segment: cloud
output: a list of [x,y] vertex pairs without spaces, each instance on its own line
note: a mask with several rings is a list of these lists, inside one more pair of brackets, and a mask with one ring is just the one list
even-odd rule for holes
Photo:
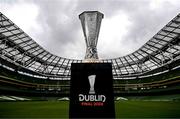
[[28,1],[19,0],[15,0],[11,2],[7,0],[4,2],[0,2],[1,5],[0,10],[4,12],[7,16],[28,34],[38,43],[45,49],[54,54],[60,56],[68,58],[83,59],[85,54],[85,42],[84,38],[83,33],[78,15],[82,12],[88,10],[97,10],[103,13],[105,16],[102,22],[99,38],[98,45],[98,50],[100,59],[109,58],[113,58],[123,56],[133,52],[139,48],[145,43],[154,35],[175,16],[179,13],[180,9],[180,2],[177,0],[115,0],[51,0],[32,0]]
[[[19,0],[17,2],[13,1],[9,2],[8,1],[0,3],[0,9],[1,7],[0,11],[3,13],[12,21],[18,26],[22,28],[20,29],[23,29],[23,31],[27,32],[29,35],[36,36],[36,33],[37,32],[41,31],[42,30],[40,26],[39,26],[36,17],[37,19],[38,13],[38,6],[36,6],[36,5],[32,3],[27,3],[26,1],[26,3]],[[37,31],[35,32],[33,31]]]

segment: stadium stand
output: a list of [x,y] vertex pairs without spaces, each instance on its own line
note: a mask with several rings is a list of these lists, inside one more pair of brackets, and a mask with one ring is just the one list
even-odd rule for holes
[[[69,96],[71,67],[71,63],[80,63],[84,60],[71,59],[60,57],[52,54],[47,51],[40,46],[35,41],[16,25],[4,15],[0,12],[0,95],[7,95],[51,96],[57,96],[62,97]],[[136,51],[128,55],[111,59],[101,59],[100,61],[105,63],[108,62],[112,63],[114,84],[114,92],[115,96],[145,95],[155,95],[176,94],[180,89],[180,14],[179,14],[174,18],[166,25],[146,43],[140,48]]]

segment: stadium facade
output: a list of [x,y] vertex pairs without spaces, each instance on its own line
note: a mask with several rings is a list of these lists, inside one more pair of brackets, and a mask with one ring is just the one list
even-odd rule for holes
[[[17,94],[24,95],[28,94],[37,95],[56,95],[60,96],[69,95],[69,90],[70,86],[69,82],[71,73],[71,63],[82,63],[84,60],[70,59],[66,58],[57,56],[47,51],[39,45],[27,34],[14,23],[4,15],[5,14],[0,13],[0,94]],[[114,83],[114,91],[115,95],[135,95],[154,94],[158,94],[177,93],[180,89],[180,14],[179,14],[174,18],[157,33],[147,42],[140,48],[132,53],[128,55],[111,59],[101,59],[101,63],[112,63],[112,68]]]

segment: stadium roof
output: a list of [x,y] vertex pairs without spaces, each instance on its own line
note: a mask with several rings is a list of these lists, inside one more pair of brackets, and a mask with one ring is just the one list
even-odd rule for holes
[[[39,45],[35,41],[16,25],[4,15],[0,12],[0,65],[12,70],[28,75],[35,76],[39,76],[51,79],[58,79],[65,80],[70,78],[70,69],[71,63],[79,63],[83,62],[82,60],[70,59],[57,56],[52,54],[44,49]],[[156,34],[146,43],[140,48],[136,51],[128,55],[121,57],[110,59],[102,59],[101,62],[111,62],[113,67],[113,75],[114,79],[130,78],[150,75],[168,70],[169,70],[180,65],[180,14],[179,14],[173,19]]]

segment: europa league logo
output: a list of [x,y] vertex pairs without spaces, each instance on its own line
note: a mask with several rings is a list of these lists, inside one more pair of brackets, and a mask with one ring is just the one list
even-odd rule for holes
[[89,76],[88,76],[90,87],[89,95],[90,94],[95,94],[94,86],[95,82],[96,75],[91,75]]

